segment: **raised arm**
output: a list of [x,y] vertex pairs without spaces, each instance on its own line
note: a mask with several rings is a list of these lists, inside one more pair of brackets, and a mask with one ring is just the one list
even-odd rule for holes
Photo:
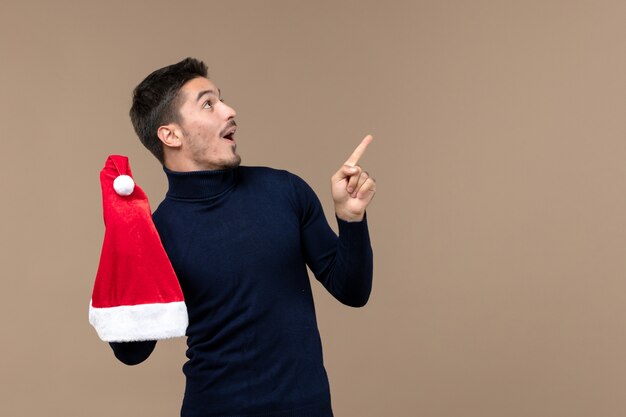
[[328,225],[318,198],[306,183],[298,178],[295,188],[299,206],[302,210],[301,219],[301,238],[306,261],[315,276],[334,297],[344,304],[355,307],[360,307],[366,304],[371,293],[373,269],[373,256],[365,211],[375,192],[375,181],[356,164],[373,137],[367,136],[351,156],[332,178],[332,191],[338,225],[339,236],[336,235]]

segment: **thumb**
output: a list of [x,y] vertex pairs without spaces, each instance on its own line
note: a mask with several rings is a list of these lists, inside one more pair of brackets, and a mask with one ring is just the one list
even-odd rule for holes
[[359,168],[355,166],[343,165],[339,168],[339,169],[333,176],[333,182],[337,182],[349,177],[359,172]]

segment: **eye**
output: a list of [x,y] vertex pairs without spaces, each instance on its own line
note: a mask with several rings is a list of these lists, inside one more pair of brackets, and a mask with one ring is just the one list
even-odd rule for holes
[[212,101],[208,100],[204,102],[202,106],[203,109],[212,109],[213,107]]

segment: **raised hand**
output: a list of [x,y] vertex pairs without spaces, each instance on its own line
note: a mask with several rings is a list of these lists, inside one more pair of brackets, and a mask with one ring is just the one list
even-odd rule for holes
[[367,135],[358,146],[342,166],[331,178],[331,191],[335,206],[335,210],[337,217],[345,221],[361,221],[364,216],[366,207],[369,205],[376,191],[376,183],[372,177],[357,164],[359,160],[373,139],[372,135]]

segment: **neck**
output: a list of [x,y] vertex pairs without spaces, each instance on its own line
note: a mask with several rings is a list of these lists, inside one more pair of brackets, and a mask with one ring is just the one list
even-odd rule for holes
[[223,170],[231,168],[233,167],[227,166],[209,164],[205,163],[201,164],[189,159],[179,159],[181,160],[170,158],[172,159],[166,159],[164,163],[164,167],[171,171],[176,172],[189,172],[208,171],[212,171]]
[[184,155],[184,149],[166,150],[164,154],[164,166],[168,169],[175,172],[191,172],[202,171],[223,170],[235,168],[240,164],[241,160],[240,156],[235,153],[235,148],[233,147],[233,158],[218,159],[214,163],[204,160],[199,161],[188,155]]

